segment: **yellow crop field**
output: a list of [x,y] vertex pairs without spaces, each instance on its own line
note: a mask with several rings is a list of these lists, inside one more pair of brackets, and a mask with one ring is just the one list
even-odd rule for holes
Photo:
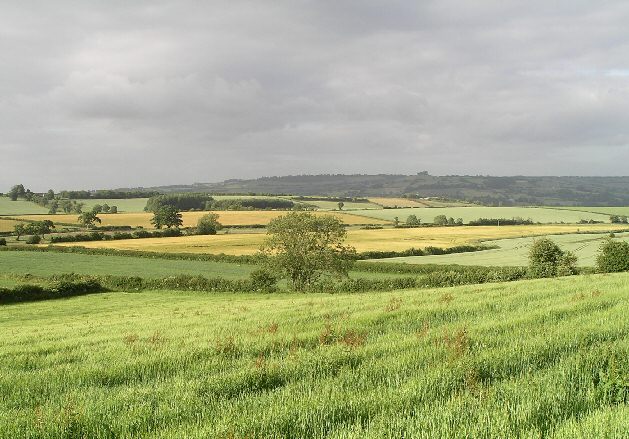
[[[219,214],[219,220],[222,224],[227,226],[234,225],[245,225],[268,224],[271,220],[287,213],[284,211],[218,211],[214,213]],[[138,213],[100,214],[98,216],[101,220],[101,226],[130,226],[137,227],[152,228],[150,221],[153,215],[152,213],[143,212]],[[10,218],[40,221],[45,219],[49,219],[56,223],[78,224],[78,215],[58,214],[56,215],[27,215]],[[368,224],[390,224],[388,220],[377,219],[346,213],[334,213],[333,215],[339,217],[344,223],[349,225]],[[198,212],[182,212],[183,226],[188,227],[196,226],[199,218],[207,214],[209,212]],[[322,212],[315,215],[329,215],[331,214]]]
[[[423,248],[428,246],[443,247],[450,247],[494,239],[516,238],[530,236],[583,232],[591,232],[623,229],[609,225],[598,224],[581,226],[569,225],[539,225],[517,226],[476,226],[420,228],[406,229],[352,230],[348,231],[348,243],[360,251],[402,251],[412,247]],[[157,251],[164,252],[219,253],[238,255],[255,253],[264,239],[265,233],[234,233],[225,235],[203,236],[188,236],[168,238],[149,238],[145,239],[67,243],[59,245],[74,245],[92,248],[109,248],[129,250]]]
[[9,232],[13,231],[16,224],[21,224],[19,223],[25,224],[24,222],[8,219],[0,219],[0,232]]

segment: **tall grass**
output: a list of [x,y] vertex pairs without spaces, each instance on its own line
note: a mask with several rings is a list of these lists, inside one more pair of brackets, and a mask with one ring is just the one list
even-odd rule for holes
[[162,291],[138,293],[107,293],[49,302],[14,305],[0,308],[0,437],[77,438],[149,437],[170,438],[222,437],[247,438],[289,437],[342,438],[420,437],[626,437],[629,433],[629,291],[628,274],[598,275],[442,289],[356,295],[228,295]]

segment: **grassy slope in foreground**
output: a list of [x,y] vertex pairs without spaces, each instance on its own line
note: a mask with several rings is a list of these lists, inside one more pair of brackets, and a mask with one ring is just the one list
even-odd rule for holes
[[[0,251],[0,266],[2,270],[0,274],[0,280],[10,281],[2,275],[23,275],[30,274],[35,276],[46,277],[56,274],[72,273],[88,275],[136,276],[146,278],[161,278],[180,275],[202,276],[207,278],[216,277],[222,277],[228,279],[246,279],[252,271],[258,269],[258,265],[210,261],[179,260],[111,255],[91,255],[75,253],[11,251]],[[350,271],[349,276],[353,278],[364,278],[379,279],[397,277],[404,277],[399,274],[393,273],[386,273]]]
[[162,291],[139,293],[113,293],[62,300],[0,307],[0,333],[11,335],[0,339],[0,437],[299,437],[372,438],[389,437],[626,437],[629,433],[629,412],[623,379],[629,371],[629,274],[618,274],[417,291],[355,295],[226,295]]
[[[441,255],[414,257],[404,257],[374,260],[378,262],[401,262],[415,264],[446,264],[495,266],[524,266],[528,264],[528,257],[531,244],[535,238],[531,237],[504,239],[484,242],[488,245],[496,245],[500,248],[471,253],[459,253],[447,255]],[[557,243],[562,249],[574,252],[577,257],[579,266],[594,266],[602,243],[609,238],[609,234],[591,234],[581,233],[579,234],[553,235],[547,236]],[[616,240],[629,240],[629,233],[615,233]]]
[[[403,251],[412,247],[423,248],[428,246],[447,247],[476,243],[487,240],[528,236],[535,236],[583,231],[597,232],[622,229],[627,229],[627,225],[597,224],[599,225],[539,225],[517,226],[470,226],[413,228],[405,229],[349,230],[347,242],[359,251]],[[187,236],[167,238],[155,238],[67,243],[56,244],[64,246],[81,246],[89,248],[111,248],[115,249],[169,252],[204,253],[243,255],[256,253],[265,238],[263,233],[232,233],[224,235],[202,236]]]

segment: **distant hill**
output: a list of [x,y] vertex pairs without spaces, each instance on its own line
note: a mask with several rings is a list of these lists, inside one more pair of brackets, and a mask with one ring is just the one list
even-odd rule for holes
[[500,177],[484,176],[434,176],[423,172],[416,175],[339,175],[302,175],[260,178],[249,180],[233,179],[218,183],[197,183],[190,185],[165,186],[150,188],[161,192],[206,192],[232,194],[245,194],[249,193],[264,194],[320,195],[355,197],[384,196],[441,197],[491,205],[497,205],[612,206],[629,205],[629,177],[589,177],[567,176],[560,177],[546,176],[539,177],[521,176]]

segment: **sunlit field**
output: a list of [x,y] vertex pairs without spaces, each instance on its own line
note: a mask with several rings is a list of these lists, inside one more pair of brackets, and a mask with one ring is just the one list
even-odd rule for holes
[[541,223],[577,223],[581,220],[594,220],[609,223],[609,214],[536,207],[494,207],[474,206],[472,207],[452,207],[420,209],[392,209],[356,211],[353,213],[391,221],[396,217],[404,223],[409,215],[415,215],[424,223],[432,223],[436,215],[444,215],[455,218],[462,218],[465,223],[482,218],[503,218],[510,219],[514,217],[519,217]]
[[440,437],[490,437],[617,438],[629,436],[626,377],[629,372],[629,275],[602,275],[429,290],[352,295],[292,294],[220,294],[162,291],[104,293],[63,300],[0,306],[0,347],[0,437],[78,437],[207,438],[300,437],[325,438]]
[[[471,253],[460,253],[445,255],[436,255],[416,257],[403,257],[378,260],[380,262],[400,262],[416,264],[446,264],[500,266],[527,266],[530,247],[535,238],[527,237],[486,241],[485,244],[496,245],[500,248]],[[594,266],[602,243],[609,238],[609,234],[583,234],[552,235],[548,236],[564,250],[571,251],[578,257],[578,266]],[[629,233],[616,233],[614,240],[629,240]]]
[[0,196],[0,215],[10,215],[33,214],[44,214],[48,213],[48,209],[31,202],[20,200],[15,201],[11,201],[8,197]]
[[[286,211],[215,211],[219,216],[219,220],[222,224],[227,226],[236,225],[263,225],[268,224],[271,220],[287,213]],[[142,213],[110,214],[98,214],[102,226],[126,226],[152,228],[151,220],[153,216],[153,213],[143,212]],[[14,218],[30,220],[38,220],[49,219],[56,223],[69,224],[78,224],[78,215],[56,214],[58,215],[28,215],[18,216]],[[337,216],[346,224],[352,225],[361,224],[389,224],[388,220],[383,220],[339,212],[334,212],[333,215]],[[199,218],[209,213],[205,211],[196,211],[192,212],[182,212],[183,227],[192,227],[196,226]],[[317,215],[328,215],[333,213],[322,213],[317,213]]]
[[[572,225],[541,225],[519,226],[471,226],[416,228],[403,229],[349,230],[347,242],[359,251],[400,251],[412,248],[423,248],[428,246],[441,247],[450,247],[467,244],[475,244],[485,240],[529,236],[537,236],[561,233],[573,233],[579,231],[602,231],[623,229],[623,227],[605,224],[580,226]],[[231,233],[226,235],[203,236],[203,235],[162,238],[131,239],[127,240],[81,242],[57,244],[67,246],[81,246],[89,248],[112,248],[116,249],[173,252],[208,253],[222,253],[234,255],[243,255],[255,253],[264,240],[264,233]]]

